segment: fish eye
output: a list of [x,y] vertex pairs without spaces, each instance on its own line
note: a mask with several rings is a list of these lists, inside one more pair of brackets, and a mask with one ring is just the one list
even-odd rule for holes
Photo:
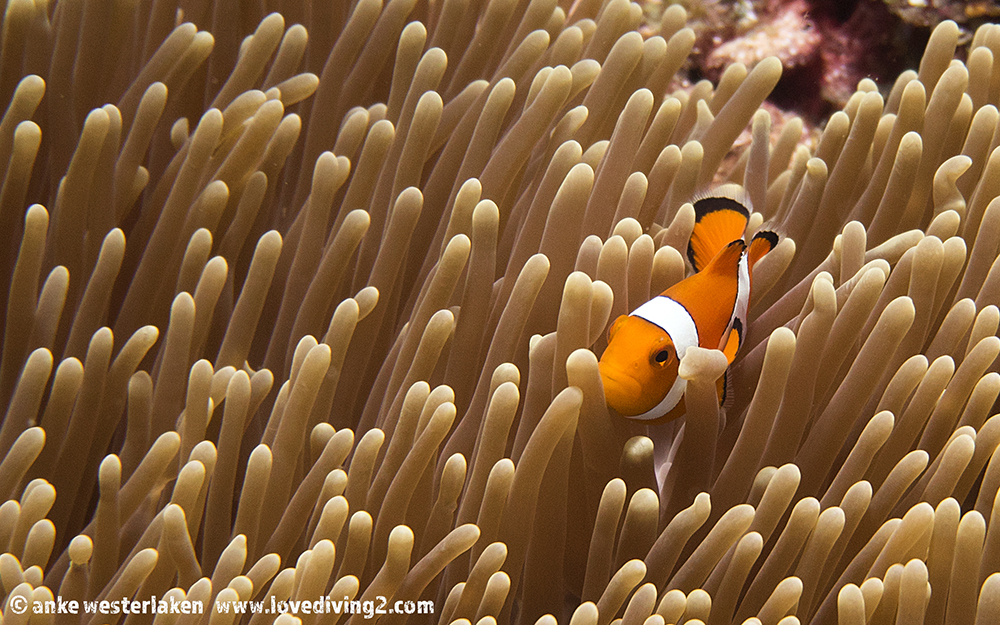
[[659,364],[665,363],[669,358],[670,354],[668,350],[664,349],[665,350],[661,350],[654,355],[654,361]]

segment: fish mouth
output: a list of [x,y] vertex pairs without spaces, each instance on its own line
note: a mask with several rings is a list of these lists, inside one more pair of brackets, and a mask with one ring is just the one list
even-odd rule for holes
[[637,403],[642,400],[642,386],[638,380],[623,371],[600,362],[599,369],[604,388],[607,405],[624,416],[631,416],[642,414],[643,410],[638,409]]

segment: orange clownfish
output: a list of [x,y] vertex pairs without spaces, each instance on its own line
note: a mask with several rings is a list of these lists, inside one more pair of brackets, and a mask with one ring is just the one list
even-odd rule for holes
[[[747,245],[743,237],[749,217],[748,203],[740,188],[734,185],[720,188],[716,193],[694,201],[696,220],[687,251],[688,257],[696,272],[626,315],[619,316],[609,329],[609,343],[600,360],[599,367],[608,406],[627,417],[647,421],[665,422],[683,416],[686,381],[678,376],[678,366],[688,347],[719,348],[731,364],[743,341],[750,298],[752,273],[755,263],[778,244],[778,235],[769,231],[758,231]],[[725,375],[719,385],[720,404],[725,399]]]

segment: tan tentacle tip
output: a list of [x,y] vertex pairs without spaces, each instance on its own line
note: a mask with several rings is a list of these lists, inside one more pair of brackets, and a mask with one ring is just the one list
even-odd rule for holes
[[405,525],[397,525],[391,530],[389,538],[390,550],[395,546],[401,547],[408,544],[412,545],[414,539],[414,535],[412,529]]
[[648,455],[653,454],[654,445],[653,441],[649,437],[640,435],[628,439],[624,446],[622,455],[624,461],[626,458],[630,461],[641,461]]
[[15,442],[15,447],[19,447],[23,445],[28,449],[36,450],[31,453],[37,454],[44,446],[46,439],[46,434],[43,428],[39,426],[33,426],[23,431],[18,437]]
[[678,370],[678,375],[685,380],[704,380],[713,381],[718,379],[728,367],[728,363],[722,351],[715,349],[707,349],[695,346],[688,349],[681,361]]
[[86,564],[90,559],[93,553],[93,540],[88,536],[82,534],[73,538],[68,548],[68,554],[73,564],[80,565]]

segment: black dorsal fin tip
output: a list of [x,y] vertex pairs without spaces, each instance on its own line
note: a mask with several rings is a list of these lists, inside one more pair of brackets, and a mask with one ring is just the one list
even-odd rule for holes
[[764,239],[768,241],[772,249],[778,244],[779,240],[778,234],[772,231],[768,230],[758,230],[754,235],[753,239]]
[[720,210],[734,210],[742,214],[748,219],[752,209],[749,197],[742,186],[730,183],[722,185],[698,194],[692,200],[696,216],[696,224],[706,214]]

